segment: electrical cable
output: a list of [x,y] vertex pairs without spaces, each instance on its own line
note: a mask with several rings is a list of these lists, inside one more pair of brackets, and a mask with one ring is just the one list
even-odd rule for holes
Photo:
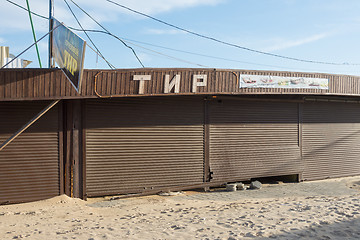
[[[28,11],[26,8],[16,3],[9,0],[4,0],[26,11]],[[49,20],[49,18],[44,16],[31,11],[30,11],[32,14],[36,16],[44,19]]]
[[[100,56],[108,65],[110,64],[111,66],[111,63],[110,63],[102,56],[93,48],[87,43],[85,44],[96,54],[98,55],[96,56]],[[81,31],[83,30],[78,30]],[[115,66],[114,68],[116,69]]]
[[[130,48],[137,59],[141,65],[143,68],[144,66],[142,62],[138,56],[135,51],[132,47],[127,45],[126,43],[121,40],[120,40],[126,47]],[[100,26],[105,30],[108,31],[99,23],[86,12],[77,4],[73,1],[72,1],[74,4],[86,14]],[[27,11],[27,9],[20,5],[12,1],[8,0],[5,0],[8,2],[22,9]],[[30,11],[32,14],[36,16],[44,19],[49,20],[49,18],[39,14],[32,11]],[[111,64],[101,55],[95,51],[95,53],[99,56],[104,60],[106,61],[108,65]],[[86,45],[91,48],[89,44]],[[92,49],[93,51],[95,50],[93,49]],[[116,68],[115,66],[114,68]]]
[[142,46],[135,44],[127,40],[126,41],[113,34],[112,33],[100,30],[87,30],[85,29],[83,30],[71,27],[68,27],[71,29],[77,31],[81,31],[94,32],[106,34],[111,36],[122,42],[127,42],[133,45],[146,50],[166,57],[172,59],[182,62],[187,63],[192,65],[196,65],[196,66],[209,68],[209,66],[204,65],[192,62],[182,59],[165,54],[157,51],[151,50],[153,49],[146,48]]
[[[111,34],[111,32],[109,31],[95,19],[82,8],[76,3],[72,0],[69,0],[76,6],[84,13],[96,23],[109,34]],[[123,45],[132,50],[133,53],[136,58],[143,68],[145,67],[141,60],[139,58],[137,54],[134,49],[126,44],[122,39],[118,38],[117,39],[123,43]]]
[[[288,70],[292,68],[287,67],[272,65],[255,63],[251,62],[243,61],[232,59],[230,59],[203,54],[186,51],[183,50],[166,47],[153,44],[135,40],[125,38],[121,38],[123,41],[138,47],[151,51],[169,58],[175,59],[176,60],[194,65],[205,67],[209,67],[208,66],[196,63],[190,62],[189,61],[174,57],[143,47],[133,43],[134,42],[147,45],[165,49],[184,53],[199,56],[216,59],[227,61],[235,62],[253,65],[269,67],[276,68],[280,68]],[[90,32],[107,34],[119,40],[120,39],[117,35],[100,30],[95,30],[85,29],[85,31]],[[295,69],[306,71],[318,71],[315,69],[307,69],[297,68]],[[83,30],[76,28],[68,26],[69,29],[76,31],[83,31]]]
[[194,65],[201,67],[210,68],[209,66],[204,65],[196,63],[179,58],[168,55],[157,51],[151,50],[153,49],[146,48],[136,44],[132,43],[128,41],[126,41],[133,45],[143,49],[157,54],[165,57],[189,64]]
[[57,26],[43,36],[34,43],[32,44],[27,48],[26,49],[16,56],[10,61],[6,64],[0,68],[1,69],[5,68],[7,66],[11,63],[16,59],[26,52],[27,51],[32,47],[43,39],[52,32],[60,26],[59,24],[58,26]]
[[311,63],[315,64],[336,65],[352,65],[356,66],[360,65],[359,63],[341,63],[329,62],[310,60],[303,59],[292,57],[285,56],[268,52],[266,52],[245,47],[235,44],[223,41],[216,38],[197,33],[178,26],[171,24],[159,19],[133,9],[118,3],[111,0],[104,0],[106,1],[132,12],[151,19],[155,21],[176,29],[190,34],[195,36],[213,41],[219,43],[233,47],[252,52],[264,55],[290,60],[301,62]]
[[[134,42],[151,46],[155,47],[169,50],[179,52],[188,54],[198,56],[215,59],[232,62],[247,64],[259,66],[271,67],[275,68],[290,69],[289,67],[278,66],[274,65],[263,64],[251,62],[236,60],[237,59],[232,59],[220,57],[208,55],[205,54],[192,52],[183,50],[166,47],[140,41],[124,38],[122,38],[123,40],[129,42],[127,43],[134,44],[131,42]],[[310,69],[304,69],[298,68],[296,69],[308,71]]]
[[[140,59],[136,53],[134,49],[129,46],[124,42],[121,40],[120,40],[126,47],[130,48],[137,59],[142,66],[143,68],[144,66]],[[74,2],[72,1],[74,4],[86,14],[100,26],[107,31],[103,26],[94,19],[86,12],[79,6]],[[5,0],[8,2],[26,11],[27,11],[27,9],[20,5],[9,0]],[[49,20],[49,18],[39,14],[32,11],[31,12],[32,14],[36,16],[44,19]],[[105,61],[108,63],[106,64],[111,64],[102,56],[92,48],[91,48],[89,44],[86,45],[89,47],[99,56]],[[81,31],[83,30],[78,30],[77,28],[77,31]],[[72,28],[70,27],[69,27],[70,29]]]
[[[218,57],[207,55],[185,51],[177,49],[170,48],[162,46],[155,45],[153,44],[125,38],[121,38],[124,40],[127,40],[144,44],[157,47],[175,51],[191,54],[206,57],[222,60],[236,62],[254,65],[270,67],[281,68],[285,69],[289,69],[291,68],[272,65],[262,64],[250,62],[236,60],[234,59],[229,59]],[[6,1],[26,11],[27,11],[27,9],[20,5],[13,2],[9,0],[4,0]],[[49,18],[39,14],[32,11],[30,12],[35,16],[48,20]],[[359,64],[356,64],[350,63],[346,64],[342,64],[337,64],[340,66],[355,66]],[[92,32],[100,32],[102,31],[94,30],[87,30],[85,31]],[[296,69],[308,71],[310,69],[304,69],[298,68]],[[74,28],[68,27],[71,29],[79,31],[83,31],[82,30],[78,30]],[[97,52],[96,54],[100,56]],[[103,59],[106,61],[104,57]],[[90,46],[89,44],[86,45]]]
[[190,61],[175,57],[159,52],[145,48],[138,46],[139,47],[151,52],[147,52],[143,50],[139,50],[139,52],[142,52],[152,56],[159,57],[159,55],[160,55],[167,58],[174,60],[192,65],[203,68],[212,68],[209,66],[197,63],[192,62]]
[[[26,0],[27,6],[27,8],[28,12],[31,25],[33,37],[34,38],[34,42],[36,42],[36,36],[33,23],[30,9],[29,1],[27,0]],[[40,55],[39,51],[38,46],[39,45],[35,44],[37,55],[39,63],[40,68],[42,68],[41,59],[40,60]]]
[[[66,0],[64,0],[65,3],[69,9],[73,16],[77,22],[81,29],[83,29],[82,25],[81,24],[76,16],[72,10],[70,6]],[[92,40],[88,34],[84,31],[85,34],[88,38],[96,50],[99,52],[100,56],[104,57],[101,53],[100,51]],[[116,67],[115,67],[111,64],[108,63],[110,62],[107,62],[108,66],[112,69],[116,69]]]
[[[106,64],[112,64],[108,62],[107,61],[103,56],[102,56],[88,44],[86,45],[99,56],[106,62],[108,63]],[[26,11],[28,10],[24,7],[9,0],[5,0],[8,2]],[[49,20],[49,18],[39,14],[32,11],[30,11],[33,15],[44,19]],[[77,31],[81,31],[83,30],[77,29]],[[70,26],[69,28],[71,28]]]

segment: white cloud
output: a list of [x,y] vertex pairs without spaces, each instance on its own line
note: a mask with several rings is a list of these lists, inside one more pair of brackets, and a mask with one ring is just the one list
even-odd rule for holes
[[[16,6],[15,6],[8,2],[2,1],[0,4],[0,14],[1,18],[0,25],[1,32],[4,34],[25,30],[30,30],[30,24],[29,17],[26,11]],[[30,9],[42,15],[47,16],[48,6],[41,0],[34,0],[30,2]],[[36,30],[46,31],[47,27],[47,20],[43,19],[33,16],[33,20],[34,24]],[[16,3],[25,7],[27,5],[23,2],[18,2]]]
[[37,44],[40,51],[44,53],[47,53],[48,49],[48,43],[46,41],[42,41]]
[[0,37],[0,44],[2,44],[6,42],[5,39]]
[[[125,0],[121,1],[117,0],[113,0],[113,1],[147,14],[154,14],[171,11],[175,9],[195,7],[202,5],[215,5],[227,0],[154,0],[150,1],[146,0]],[[105,1],[91,0],[76,0],[75,2],[84,9],[101,22],[111,22],[119,20],[124,14],[133,15],[131,12]],[[29,30],[30,24],[28,14],[22,9],[8,2],[2,1],[0,4],[0,14],[1,18],[0,25],[2,32],[6,31],[10,32],[20,30]],[[55,17],[64,22],[68,25],[77,26],[77,25],[71,13],[63,1],[55,1],[54,13]],[[32,0],[30,3],[31,10],[44,16],[48,17],[48,2],[43,0]],[[68,2],[71,7],[85,27],[95,26],[87,16],[80,12],[81,11],[68,0]],[[47,20],[33,16],[34,24],[36,28],[36,31],[46,32],[48,28],[47,25]],[[16,2],[21,6],[26,7],[26,3],[22,2]]]
[[144,52],[142,52],[138,53],[138,55],[139,59],[143,62],[147,62],[149,63],[153,60],[151,56],[148,54]]
[[276,43],[269,47],[262,49],[264,51],[268,52],[272,52],[282,50],[299,46],[313,42],[315,42],[325,38],[329,36],[331,34],[327,33],[321,33],[323,34],[318,34],[304,38],[300,39],[292,40],[288,40],[278,39],[277,38]]

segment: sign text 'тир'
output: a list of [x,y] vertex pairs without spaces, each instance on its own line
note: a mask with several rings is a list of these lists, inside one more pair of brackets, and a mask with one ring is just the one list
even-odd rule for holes
[[[170,81],[170,75],[165,75],[164,86],[164,93],[170,93],[173,89],[174,93],[180,93],[180,80],[181,76],[177,73]],[[198,86],[199,87],[203,87],[207,86],[207,75],[203,74],[194,74],[192,80],[192,87],[191,91],[196,94]],[[134,75],[133,78],[134,81],[139,81],[139,89],[138,93],[140,94],[144,94],[144,91],[145,81],[150,81],[151,79],[151,75]]]

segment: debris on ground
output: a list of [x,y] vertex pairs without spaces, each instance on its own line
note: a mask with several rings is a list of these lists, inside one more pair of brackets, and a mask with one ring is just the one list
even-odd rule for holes
[[257,181],[253,181],[252,183],[251,181],[250,188],[251,189],[261,189],[262,187],[262,186],[261,182]]

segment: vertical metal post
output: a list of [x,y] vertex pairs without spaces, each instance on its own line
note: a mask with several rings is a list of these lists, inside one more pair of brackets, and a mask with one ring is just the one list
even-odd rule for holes
[[48,58],[48,67],[50,68],[54,67],[52,63],[52,39],[53,33],[51,32],[53,27],[52,19],[53,15],[53,8],[54,0],[49,0],[49,32],[50,32],[49,36],[48,53],[49,53]]
[[204,182],[209,182],[211,181],[210,164],[209,152],[210,142],[210,134],[209,115],[209,101],[210,101],[206,96],[204,99],[204,106],[203,104],[204,110]]
[[[302,103],[298,103],[298,142],[300,153],[300,157],[301,165],[304,166],[305,166],[305,163],[303,155],[303,116],[304,100]],[[304,181],[303,180],[303,175],[304,169],[305,167],[302,167],[301,171],[298,175],[298,182]]]

